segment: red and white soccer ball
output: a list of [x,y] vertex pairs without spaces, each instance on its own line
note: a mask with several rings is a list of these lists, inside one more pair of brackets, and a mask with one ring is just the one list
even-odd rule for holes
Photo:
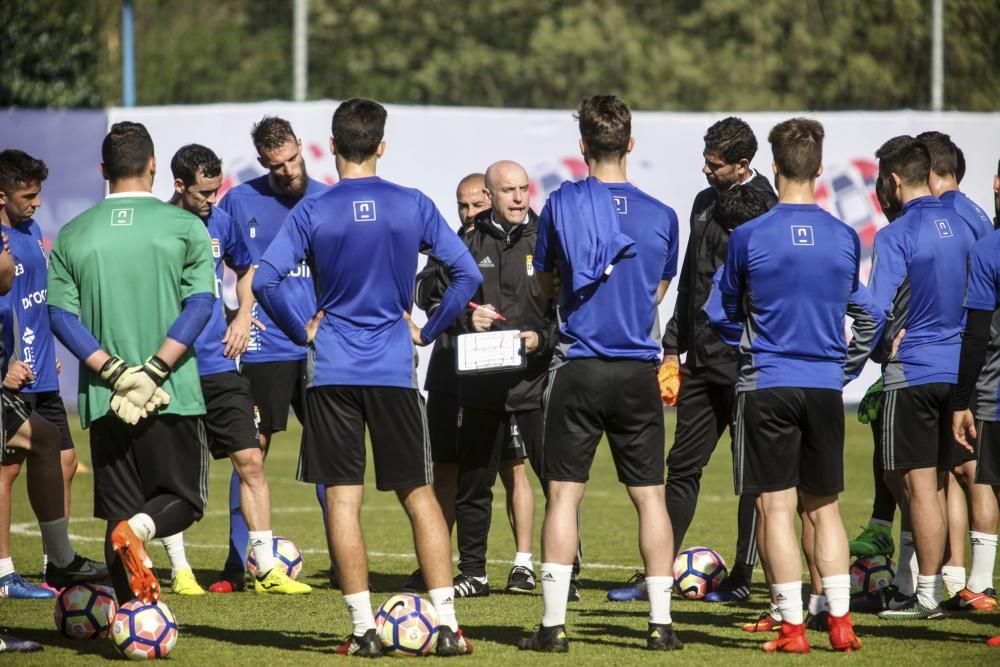
[[680,552],[675,560],[673,567],[674,589],[680,594],[689,599],[697,600],[703,598],[707,593],[715,591],[728,572],[726,564],[722,557],[712,549],[704,546],[695,546]]
[[867,557],[861,557],[854,561],[850,567],[851,589],[851,598],[858,599],[876,596],[884,589],[890,586],[894,579],[895,565],[892,560],[884,556],[878,555]]
[[405,657],[413,657],[424,656],[430,653],[436,645],[438,636],[438,619],[434,607],[427,601],[418,596],[409,594],[398,594],[386,600],[379,609],[375,617],[376,631],[387,654]]
[[[290,540],[283,537],[273,537],[273,552],[277,566],[282,567],[287,575],[294,580],[298,578],[303,566],[303,559],[300,549]],[[257,570],[257,563],[252,548],[247,563],[249,572],[256,576]]]
[[60,632],[71,639],[87,639],[102,638],[107,636],[116,613],[117,607],[113,590],[106,586],[84,583],[65,588],[56,598],[54,613],[55,625]]
[[121,606],[114,619],[111,630],[111,638],[119,651],[124,657],[135,660],[163,658],[169,655],[176,643],[178,632],[177,624],[173,613],[162,600],[154,604],[145,604],[136,598]]

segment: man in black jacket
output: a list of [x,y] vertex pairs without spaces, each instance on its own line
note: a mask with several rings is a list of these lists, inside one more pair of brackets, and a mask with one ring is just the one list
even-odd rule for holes
[[532,550],[534,499],[523,461],[528,457],[537,475],[540,471],[542,424],[541,399],[548,366],[556,341],[556,321],[553,301],[543,296],[534,276],[532,260],[537,234],[537,216],[529,209],[529,180],[524,168],[514,162],[502,161],[490,166],[486,173],[486,187],[493,208],[478,215],[474,227],[465,240],[483,275],[483,284],[475,300],[482,305],[463,318],[466,331],[484,332],[493,329],[519,329],[527,359],[526,367],[518,371],[459,376],[458,466],[459,474],[456,508],[460,573],[454,580],[456,598],[489,595],[486,573],[486,549],[492,511],[492,487],[501,468],[513,481],[513,502],[509,512],[515,533],[516,557],[507,581],[508,592],[523,592],[535,589]]
[[[710,186],[697,195],[692,206],[690,232],[678,283],[678,294],[674,313],[663,336],[664,365],[680,365],[679,355],[687,353],[684,364],[680,366],[680,389],[678,397],[675,441],[667,456],[666,501],[673,528],[675,551],[682,549],[684,537],[695,513],[702,472],[731,419],[738,366],[738,352],[724,342],[712,331],[703,308],[711,292],[714,273],[726,260],[728,235],[714,219],[713,208],[721,192],[733,187],[751,187],[766,197],[769,209],[778,201],[769,181],[749,165],[757,150],[757,141],[749,125],[740,118],[730,117],[714,123],[706,132],[703,172]],[[756,520],[753,496],[743,496],[739,500],[737,553],[731,571],[718,590],[707,595],[707,601],[733,601],[748,598],[753,567],[757,560],[755,536]],[[619,601],[645,598],[641,580],[636,586],[609,591],[609,599]]]
[[[433,466],[434,489],[450,532],[455,523],[455,503],[458,473],[456,445],[457,441],[458,391],[456,372],[456,357],[453,336],[459,330],[454,324],[435,341],[428,365],[424,387],[427,394],[426,411]],[[460,225],[458,235],[462,238],[474,229],[476,216],[490,208],[490,201],[485,188],[485,174],[473,172],[462,179],[456,188],[456,202]],[[447,269],[433,257],[429,257],[425,267],[416,275],[415,304],[429,315],[438,307],[448,284]],[[426,588],[419,568],[400,586],[403,591],[424,592]]]

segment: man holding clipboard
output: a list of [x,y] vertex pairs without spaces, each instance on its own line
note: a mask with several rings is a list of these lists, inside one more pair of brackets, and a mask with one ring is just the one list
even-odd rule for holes
[[465,330],[475,334],[459,337],[458,352],[459,389],[458,452],[459,475],[456,508],[460,574],[454,580],[456,598],[489,595],[486,567],[487,538],[492,514],[492,488],[499,470],[514,480],[507,507],[516,539],[516,554],[506,587],[508,592],[530,592],[536,587],[532,553],[534,499],[523,461],[528,457],[539,478],[542,428],[541,401],[546,373],[557,337],[553,301],[542,293],[535,280],[532,259],[538,231],[537,216],[529,209],[529,178],[519,164],[505,160],[491,165],[486,173],[486,189],[492,208],[479,214],[465,241],[483,277],[483,283],[460,322]]

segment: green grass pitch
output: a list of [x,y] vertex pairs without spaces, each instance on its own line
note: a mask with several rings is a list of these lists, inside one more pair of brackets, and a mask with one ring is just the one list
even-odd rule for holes
[[[739,626],[762,611],[767,599],[762,572],[756,571],[752,599],[743,604],[719,605],[673,599],[674,625],[686,645],[683,652],[663,656],[643,650],[647,611],[645,603],[610,604],[605,600],[607,590],[620,585],[639,566],[635,514],[623,488],[617,483],[608,449],[601,445],[583,506],[582,535],[585,549],[582,601],[571,605],[567,623],[572,646],[568,657],[518,653],[514,643],[540,621],[542,595],[514,596],[495,593],[489,598],[457,601],[459,619],[476,650],[473,656],[459,660],[484,664],[663,664],[757,664],[785,662],[790,658],[760,653],[763,636],[744,633]],[[275,438],[267,468],[274,505],[274,534],[292,538],[304,552],[304,580],[316,588],[309,596],[292,598],[244,593],[184,599],[167,592],[164,596],[180,623],[180,637],[170,661],[178,665],[313,664],[340,659],[332,652],[351,627],[339,593],[326,586],[327,554],[314,488],[294,480],[300,431],[297,426]],[[814,652],[800,660],[814,664],[884,664],[891,661],[919,664],[969,663],[998,664],[1000,650],[984,645],[985,637],[1000,632],[1000,615],[967,615],[936,622],[903,624],[884,623],[871,614],[854,614],[864,649],[851,657],[833,653],[824,634],[809,632]],[[393,494],[376,492],[371,484],[362,516],[370,555],[374,605],[380,604],[415,567],[409,525]],[[109,640],[71,641],[54,630],[52,601],[0,600],[0,626],[17,636],[42,642],[46,650],[36,654],[0,658],[0,662],[45,665],[86,663],[99,664],[117,655]],[[731,560],[734,551],[736,499],[733,495],[728,437],[722,441],[704,475],[699,509],[684,546],[709,545]],[[187,532],[188,556],[202,585],[207,587],[225,559],[228,532],[227,499],[231,465],[222,460],[211,465],[209,504],[205,518]],[[872,497],[870,432],[849,413],[846,455],[847,492],[841,496],[841,510],[850,537],[867,522]],[[36,576],[40,562],[40,538],[27,502],[22,473],[15,490],[13,556],[20,573]],[[80,474],[75,482],[71,530],[77,549],[94,558],[102,554],[103,525],[92,518],[92,475]],[[503,509],[503,490],[497,483],[489,555],[491,584],[502,590],[513,555],[513,544]],[[169,592],[169,564],[161,546],[154,542],[148,549]],[[82,461],[90,463],[87,434],[74,433]],[[538,491],[536,533],[540,529],[543,504]],[[672,441],[673,413],[667,412],[668,445]],[[541,557],[536,537],[535,558]]]

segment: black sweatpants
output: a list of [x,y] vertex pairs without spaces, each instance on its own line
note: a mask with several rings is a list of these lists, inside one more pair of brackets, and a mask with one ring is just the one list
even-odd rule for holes
[[[684,539],[696,510],[702,473],[725,430],[731,423],[735,398],[735,387],[730,377],[710,367],[702,367],[692,370],[685,364],[681,365],[681,387],[678,401],[675,440],[667,455],[666,503],[673,529],[675,553],[684,547]],[[739,571],[748,578],[758,559],[755,537],[756,521],[755,498],[751,494],[739,497],[736,555],[733,571]]]
[[543,430],[542,409],[509,412],[463,407],[458,428],[457,456],[459,469],[456,502],[456,523],[460,571],[469,576],[486,577],[487,537],[490,529],[492,514],[493,490],[501,460],[528,458],[536,474],[541,478],[541,442]]

